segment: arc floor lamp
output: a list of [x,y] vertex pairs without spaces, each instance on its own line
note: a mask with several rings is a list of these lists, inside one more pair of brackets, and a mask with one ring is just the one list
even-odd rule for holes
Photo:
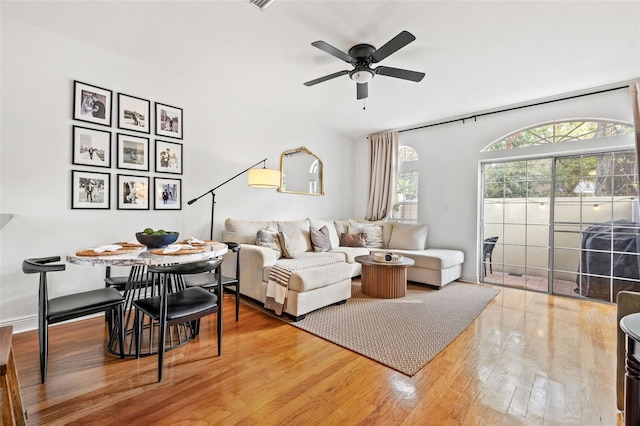
[[[245,173],[248,172],[248,186],[252,187],[272,189],[280,187],[280,171],[266,168],[267,157],[230,178],[213,188],[199,196],[187,202],[189,206],[208,194],[211,194],[211,213],[210,236],[210,240],[213,240],[214,217],[215,205],[215,193],[214,191],[231,181]],[[254,168],[262,163],[264,168]]]

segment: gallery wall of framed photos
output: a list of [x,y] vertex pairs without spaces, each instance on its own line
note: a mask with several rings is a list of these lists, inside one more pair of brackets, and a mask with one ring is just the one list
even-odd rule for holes
[[[131,94],[117,93],[116,99],[112,90],[74,80],[73,91],[73,120],[79,122],[72,125],[72,164],[82,167],[71,170],[71,209],[110,209],[113,204],[119,210],[182,210],[182,179],[174,175],[183,175],[183,143],[175,140],[183,141],[183,109],[154,101],[152,111],[152,101]],[[106,169],[115,170],[115,177]]]

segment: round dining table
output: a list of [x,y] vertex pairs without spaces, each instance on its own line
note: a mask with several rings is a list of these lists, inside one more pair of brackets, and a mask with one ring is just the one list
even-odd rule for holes
[[[125,314],[124,318],[125,342],[124,348],[119,348],[119,327],[115,326],[110,330],[107,351],[112,354],[120,356],[121,349],[126,358],[136,356],[136,343],[134,337],[134,326],[135,314],[132,301],[142,298],[158,295],[158,283],[153,281],[147,271],[148,266],[161,265],[182,264],[220,257],[227,253],[227,245],[219,242],[205,244],[200,252],[187,254],[169,253],[164,254],[162,249],[148,249],[144,247],[133,249],[124,253],[100,255],[82,255],[86,250],[70,253],[66,257],[67,262],[78,265],[114,267],[131,267],[124,290],[125,304]],[[182,345],[191,339],[191,324],[181,324],[170,328],[167,333],[167,350]],[[143,334],[141,356],[149,355],[157,353],[157,325],[150,320],[144,325],[148,332]]]

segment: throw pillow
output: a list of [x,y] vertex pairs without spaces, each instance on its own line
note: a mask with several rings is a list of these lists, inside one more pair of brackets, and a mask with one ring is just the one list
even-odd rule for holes
[[427,230],[427,226],[418,224],[410,225],[412,224],[406,224],[394,223],[389,243],[389,249],[422,250],[426,248]]
[[339,234],[336,229],[333,219],[318,219],[308,218],[309,226],[315,228],[319,230],[325,225],[328,229],[332,248],[333,247],[339,247]]
[[379,226],[369,223],[363,223],[351,221],[348,227],[348,232],[351,234],[363,234],[365,238],[366,247],[373,248],[384,248],[383,235],[383,228]]
[[342,220],[334,220],[334,225],[336,229],[338,235],[342,234],[343,233],[348,233],[348,226],[350,222],[350,219],[344,219]]
[[273,249],[277,252],[277,258],[280,258],[282,255],[282,250],[279,239],[277,231],[270,230],[269,228],[258,230],[256,237],[256,245]]
[[311,242],[309,234],[309,227],[310,225],[306,219],[305,220],[289,221],[277,221],[277,227],[278,231],[284,233],[287,237],[293,250],[297,253],[307,252],[312,250]]
[[393,224],[393,222],[384,220],[380,220],[382,221],[376,221],[373,223],[377,226],[381,226],[382,230],[383,248],[387,248],[390,240]]
[[290,238],[283,232],[279,230],[278,235],[280,242],[283,257],[292,259],[297,257],[301,252],[297,250],[295,244],[293,244]]
[[340,246],[345,247],[365,247],[366,242],[363,234],[354,234],[342,233],[340,236]]
[[326,252],[332,249],[328,226],[324,226],[318,230],[318,229],[312,227],[309,228],[310,236],[313,249],[314,252]]

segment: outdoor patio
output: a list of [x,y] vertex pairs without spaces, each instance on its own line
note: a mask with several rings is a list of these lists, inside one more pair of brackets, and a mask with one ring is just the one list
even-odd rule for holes
[[[504,285],[512,287],[521,288],[535,291],[548,292],[548,280],[546,277],[534,276],[526,276],[496,271],[492,273],[488,272],[484,280],[485,283]],[[579,295],[573,290],[577,287],[575,282],[563,280],[554,280],[554,294],[577,296]]]

